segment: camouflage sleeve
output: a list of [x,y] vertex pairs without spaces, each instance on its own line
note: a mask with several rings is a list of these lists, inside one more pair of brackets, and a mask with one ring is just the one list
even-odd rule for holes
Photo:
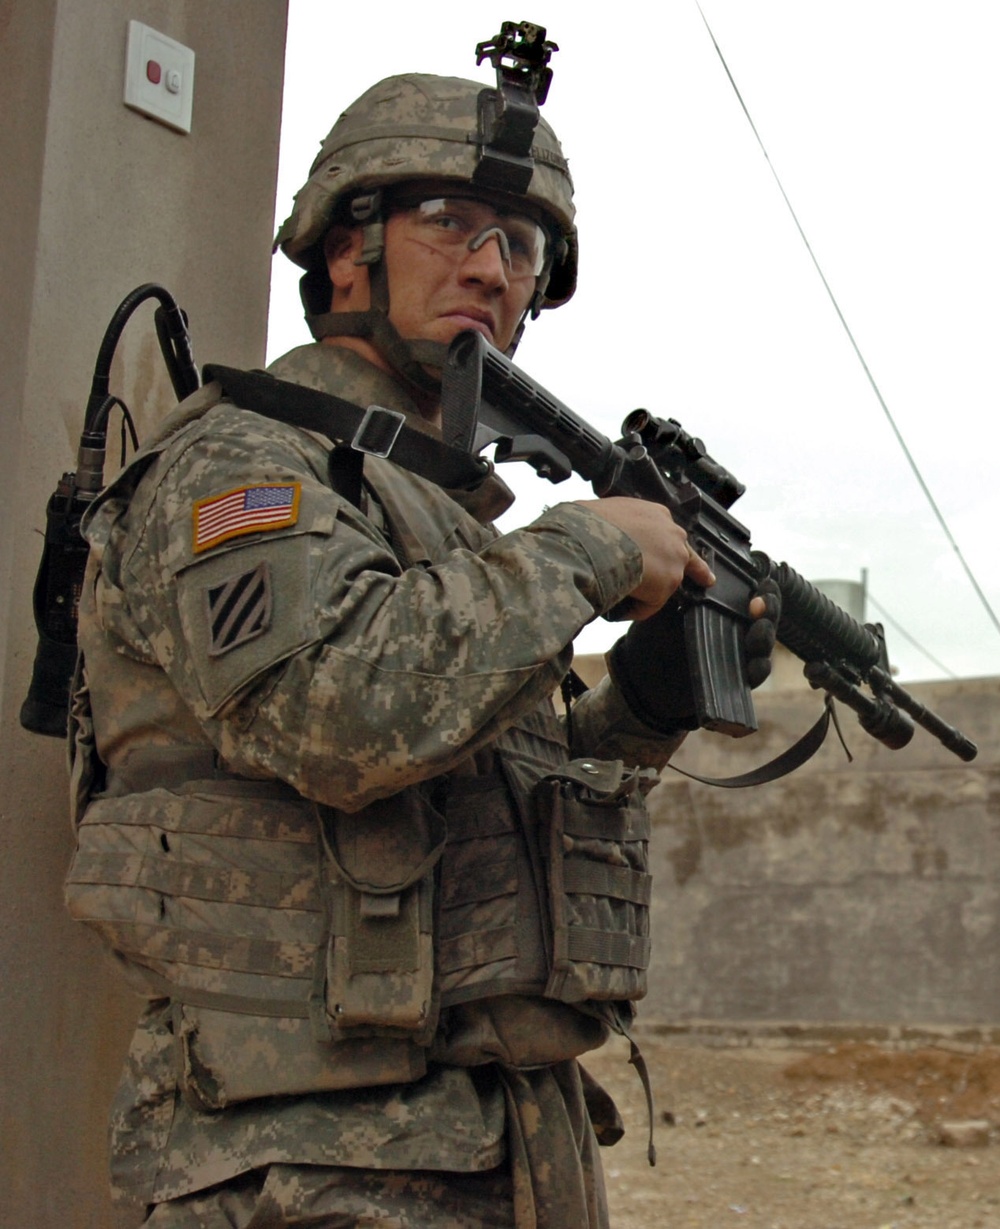
[[144,514],[123,570],[133,614],[172,682],[234,771],[283,779],[310,797],[350,811],[455,766],[526,711],[546,701],[569,664],[569,643],[584,624],[613,606],[639,582],[642,558],[631,539],[585,509],[568,503],[550,510],[529,526],[472,549],[450,549],[428,565],[402,568],[389,544],[368,520],[324,483],[317,460],[291,430],[236,412],[216,417],[211,436],[201,434],[154,472]]
[[685,734],[665,737],[645,725],[629,709],[624,698],[609,676],[605,675],[597,685],[586,692],[578,699],[573,708],[573,755],[588,755],[603,759],[620,759],[630,766],[662,770],[684,740]]

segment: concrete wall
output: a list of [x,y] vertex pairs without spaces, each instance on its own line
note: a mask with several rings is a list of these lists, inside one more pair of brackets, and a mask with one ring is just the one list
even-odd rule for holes
[[[914,686],[910,692],[978,743],[981,752],[971,765],[960,762],[919,729],[909,746],[893,753],[862,732],[849,710],[838,710],[854,762],[848,763],[834,733],[811,762],[780,782],[744,790],[714,789],[668,772],[653,794],[655,895],[653,965],[641,1019],[647,1022],[857,1022],[876,1025],[995,1026],[1000,1020],[1000,678]],[[675,762],[702,775],[727,776],[769,760],[809,727],[822,707],[817,694],[801,687],[759,694],[760,734],[739,743],[703,733],[690,737]]]
[[[109,1224],[105,1138],[108,1107],[137,1006],[90,938],[66,919],[60,887],[72,844],[66,813],[64,750],[58,742],[23,733],[17,721],[35,650],[29,598],[40,554],[45,503],[61,471],[75,468],[75,450],[98,347],[113,309],[133,286],[151,280],[163,283],[190,313],[197,359],[251,365],[263,361],[286,19],[284,0],[0,0],[0,208],[2,212],[0,470],[4,516],[0,526],[0,983],[0,1224],[35,1229],[100,1229]],[[122,99],[127,22],[137,19],[194,49],[197,57],[192,133],[180,135],[125,108]],[[153,335],[151,305],[140,309],[118,354],[111,387],[132,407],[143,433],[172,401]]]

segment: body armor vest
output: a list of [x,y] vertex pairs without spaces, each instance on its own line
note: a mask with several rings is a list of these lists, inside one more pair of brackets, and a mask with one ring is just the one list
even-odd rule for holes
[[640,773],[626,773],[619,762],[566,761],[565,738],[550,706],[525,715],[462,770],[410,788],[351,815],[311,802],[280,781],[252,780],[227,773],[159,666],[151,648],[128,622],[127,605],[97,547],[80,607],[88,674],[105,705],[141,693],[146,725],[125,739],[107,774],[97,758],[86,685],[79,688],[74,705],[77,850],[66,883],[72,916],[94,927],[123,962],[142,994],[172,1000],[183,1088],[203,1107],[217,1108],[249,1098],[410,1081],[422,1075],[429,1060],[469,1065],[496,1060],[528,1067],[574,1057],[605,1040],[607,1006],[642,997],[648,960],[648,825]]

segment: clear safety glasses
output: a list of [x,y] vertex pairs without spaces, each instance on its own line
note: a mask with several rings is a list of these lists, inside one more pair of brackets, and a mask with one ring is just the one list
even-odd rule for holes
[[440,196],[418,200],[399,198],[392,202],[393,212],[406,212],[417,238],[438,250],[457,258],[466,250],[476,251],[492,238],[496,238],[505,264],[514,278],[537,278],[544,269],[548,253],[548,237],[543,227],[525,215],[506,211],[474,198]]

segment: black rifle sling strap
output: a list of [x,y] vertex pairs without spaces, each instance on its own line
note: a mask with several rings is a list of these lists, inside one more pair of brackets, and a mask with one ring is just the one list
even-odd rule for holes
[[345,445],[336,445],[328,452],[327,475],[331,489],[345,499],[357,509],[362,510],[362,504],[364,481],[364,453]]
[[361,467],[365,454],[382,457],[449,490],[471,489],[482,483],[492,467],[485,461],[446,444],[426,432],[409,426],[403,413],[374,405],[364,408],[334,395],[282,380],[261,371],[247,371],[212,364],[204,368],[204,382],[218,381],[225,395],[241,407],[288,424],[325,435],[337,444],[331,456],[330,477],[347,499],[355,489],[360,493]]
[[849,762],[853,758],[848,749],[839,725],[833,698],[827,694],[822,712],[815,724],[789,748],[772,760],[745,773],[727,778],[711,778],[692,773],[670,762],[669,767],[681,775],[706,785],[725,788],[742,788],[766,784],[789,774],[812,758],[822,745],[832,722]]

